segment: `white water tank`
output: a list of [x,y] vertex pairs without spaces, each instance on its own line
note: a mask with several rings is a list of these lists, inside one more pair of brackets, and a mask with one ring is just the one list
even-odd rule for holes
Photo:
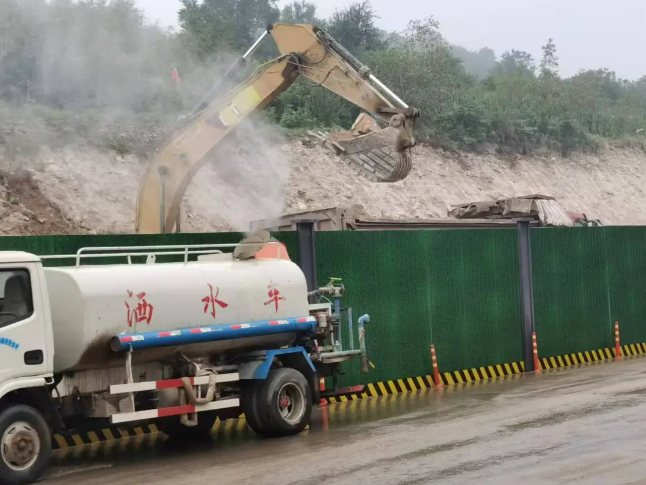
[[[119,366],[124,365],[124,357],[109,350],[109,341],[113,336],[124,333],[160,331],[211,325],[220,325],[308,316],[307,286],[304,275],[298,266],[289,260],[262,259],[234,260],[228,254],[228,258],[185,263],[126,264],[44,269],[50,300],[55,347],[54,366],[56,372]],[[179,350],[186,355],[202,355],[262,346],[279,346],[289,344],[296,337],[292,334],[199,344],[178,348],[172,347],[133,352],[133,364],[168,359]]]

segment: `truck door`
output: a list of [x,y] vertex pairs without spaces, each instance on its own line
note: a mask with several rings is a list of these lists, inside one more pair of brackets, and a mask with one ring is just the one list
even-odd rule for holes
[[46,326],[47,320],[47,313],[43,307],[42,290],[40,279],[39,265],[33,263],[0,265],[0,383],[16,378],[48,374],[48,361],[52,358],[48,355],[47,348],[50,332]]

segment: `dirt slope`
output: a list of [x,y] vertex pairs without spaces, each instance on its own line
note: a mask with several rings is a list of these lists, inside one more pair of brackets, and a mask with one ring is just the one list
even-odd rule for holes
[[[601,219],[606,225],[629,225],[646,224],[646,194],[643,189],[646,169],[646,154],[632,149],[607,148],[597,155],[576,155],[568,159],[555,156],[543,157],[520,157],[511,161],[501,159],[495,155],[483,155],[463,153],[458,157],[427,147],[415,147],[413,170],[407,179],[394,184],[377,185],[354,176],[352,171],[334,162],[330,155],[319,148],[310,149],[293,142],[286,148],[298,162],[292,171],[287,202],[289,208],[305,209],[313,206],[346,205],[352,203],[361,206],[365,214],[373,217],[396,218],[446,218],[448,205],[476,200],[485,200],[538,193],[555,196],[569,210],[586,213],[588,217]],[[339,175],[332,175],[334,169]]]
[[[238,149],[221,156],[200,171],[189,188],[183,207],[182,230],[188,232],[247,230],[249,221],[290,212],[340,205],[357,207],[361,215],[382,218],[445,218],[448,204],[537,193],[556,196],[568,209],[601,219],[606,225],[646,224],[646,195],[644,191],[645,153],[627,149],[609,148],[596,155],[577,155],[570,159],[555,157],[525,157],[510,161],[491,155],[462,154],[458,157],[426,147],[415,147],[413,171],[406,180],[393,184],[375,184],[362,179],[327,151],[305,140],[286,141],[268,132],[261,141],[258,158],[251,159],[248,153]],[[137,188],[146,164],[146,159],[94,148],[88,144],[52,148],[44,146],[26,153],[10,154],[0,149],[0,182],[0,234],[84,233],[89,232],[133,232]]]
[[91,233],[92,231],[72,219],[46,197],[40,190],[37,184],[27,171],[9,174],[0,172],[0,235],[77,234]]

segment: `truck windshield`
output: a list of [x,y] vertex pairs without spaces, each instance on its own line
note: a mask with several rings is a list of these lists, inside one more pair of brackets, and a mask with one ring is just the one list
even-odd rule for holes
[[26,269],[12,269],[8,270],[0,270],[0,328],[17,322],[29,317],[33,312],[33,306],[29,273]]

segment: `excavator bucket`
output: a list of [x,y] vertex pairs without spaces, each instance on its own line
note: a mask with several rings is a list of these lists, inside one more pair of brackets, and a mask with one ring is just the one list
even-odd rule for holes
[[[294,25],[278,23],[271,27],[271,33],[281,54],[286,56],[295,55],[294,65],[298,67],[298,74],[348,100],[363,111],[350,130],[323,136],[323,144],[342,158],[359,173],[374,182],[394,182],[404,179],[412,168],[411,148],[415,145],[414,130],[414,121],[419,115],[419,110],[409,107],[373,75],[368,67],[364,65],[328,34],[317,27],[303,24]],[[387,126],[382,129],[377,123],[377,119]]]
[[373,182],[395,182],[406,178],[412,168],[411,145],[414,145],[412,126],[408,127],[408,120],[398,114],[392,117],[390,125],[384,129],[380,128],[375,119],[366,113],[361,113],[351,130],[334,132],[330,134],[321,132],[316,134],[309,132],[320,140],[322,145],[332,151],[349,165],[355,171]]

